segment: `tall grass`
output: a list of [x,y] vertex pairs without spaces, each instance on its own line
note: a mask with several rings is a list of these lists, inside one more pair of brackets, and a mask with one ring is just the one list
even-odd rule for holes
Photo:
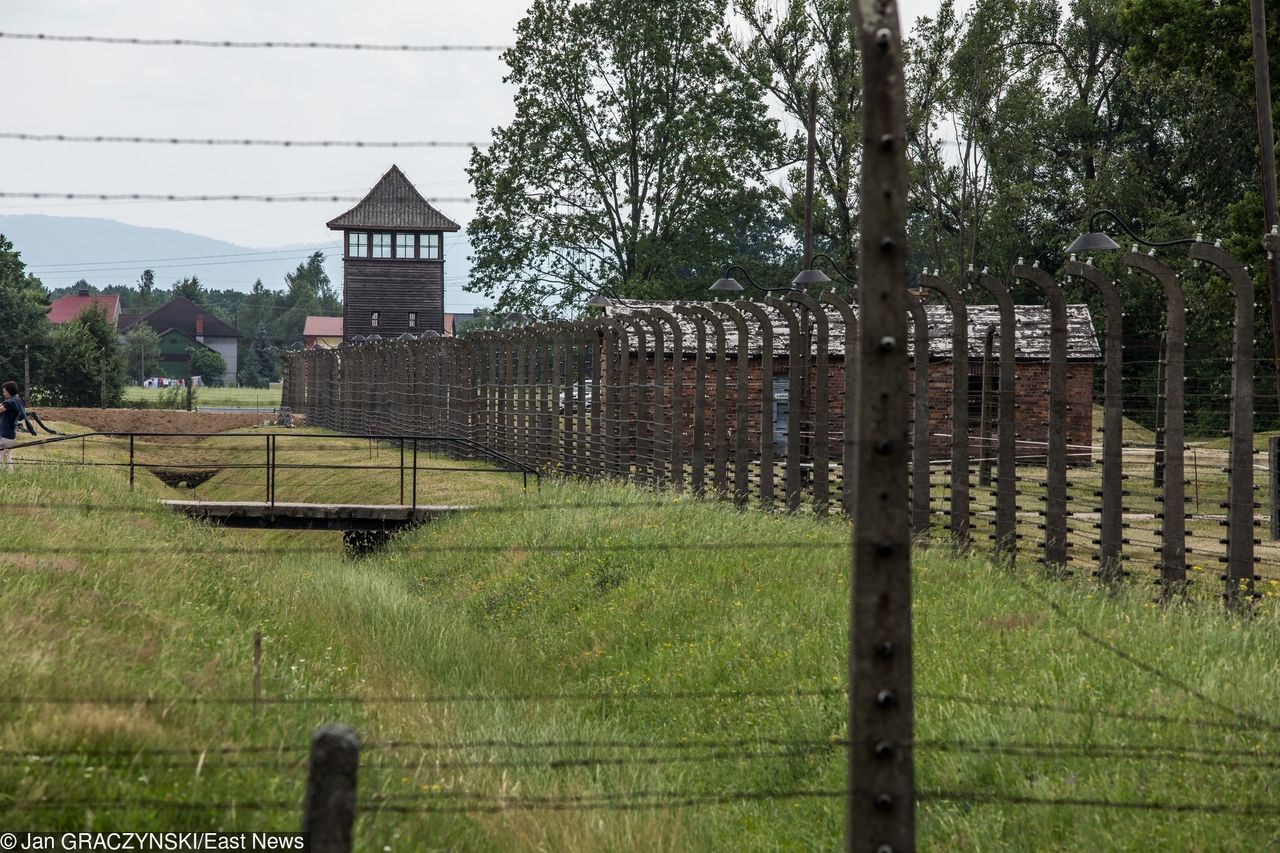
[[[0,768],[0,822],[38,828],[295,828],[298,812],[221,807],[196,815],[153,807],[112,810],[80,805],[34,810],[15,797],[296,804],[300,800],[307,733],[323,720],[350,721],[369,742],[418,741],[413,749],[369,748],[361,756],[359,849],[752,850],[837,848],[842,834],[842,802],[825,797],[767,799],[679,808],[523,810],[467,814],[377,812],[376,803],[456,809],[464,792],[517,798],[830,791],[844,787],[844,753],[822,746],[844,738],[849,556],[847,525],[805,516],[779,517],[620,486],[545,484],[540,491],[495,493],[480,511],[422,527],[376,557],[352,563],[341,556],[336,534],[231,531],[202,527],[164,514],[108,471],[0,477],[7,546],[1,558],[0,671],[6,696],[17,698],[139,696],[176,700],[123,704],[0,704],[0,749],[37,753],[68,749],[84,754],[65,758],[6,758]],[[1104,595],[1087,579],[1048,581],[1023,568],[1015,577],[979,558],[921,549],[914,561],[918,785],[923,791],[1184,804],[1273,800],[1277,770],[1246,756],[1213,762],[1186,749],[1238,749],[1275,760],[1280,734],[1231,721],[1223,706],[1270,718],[1279,698],[1277,617],[1269,599],[1251,620],[1231,620],[1202,605],[1157,607],[1144,586]],[[1277,818],[928,800],[919,809],[922,847],[951,849],[1260,849],[1280,832]],[[269,700],[315,698],[315,703],[251,706],[188,702],[192,697],[248,697],[253,630],[264,633],[264,692]],[[544,697],[523,701],[349,702],[325,698],[462,695]],[[1087,639],[1076,624],[1168,674],[1155,676]],[[204,765],[147,754],[158,747],[208,749]],[[1121,758],[1092,755],[1111,745],[1175,750]],[[1042,746],[1034,755],[1001,754],[984,743]],[[235,745],[279,750],[221,756],[211,750]],[[1151,721],[1146,715],[1225,722],[1223,726]],[[1038,704],[1093,709],[1090,713],[1046,713]],[[623,749],[607,742],[685,747]],[[549,741],[596,745],[534,747]]]

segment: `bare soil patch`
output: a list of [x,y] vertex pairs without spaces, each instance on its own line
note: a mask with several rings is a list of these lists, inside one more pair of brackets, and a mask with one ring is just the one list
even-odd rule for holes
[[260,425],[268,421],[268,416],[260,414],[231,414],[196,412],[177,410],[111,409],[40,407],[37,411],[46,422],[53,420],[72,423],[96,432],[135,432],[216,433]]

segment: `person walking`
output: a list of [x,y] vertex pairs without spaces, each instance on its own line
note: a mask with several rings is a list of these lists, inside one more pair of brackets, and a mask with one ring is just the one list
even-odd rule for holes
[[3,400],[0,405],[0,451],[3,455],[4,466],[9,474],[15,470],[11,451],[16,445],[16,425],[19,420],[26,421],[26,414],[20,398],[18,396],[18,387],[15,381],[10,380],[3,383]]

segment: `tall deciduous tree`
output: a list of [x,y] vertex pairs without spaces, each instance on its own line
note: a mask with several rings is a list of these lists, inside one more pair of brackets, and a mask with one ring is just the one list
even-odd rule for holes
[[134,324],[125,336],[124,353],[127,375],[134,381],[140,384],[148,377],[158,374],[159,370],[160,341],[158,333],[148,323],[140,322]]
[[49,305],[48,296],[39,279],[27,273],[19,252],[14,250],[14,245],[0,233],[0,318],[4,319],[0,333],[0,381],[14,380],[23,382],[24,354],[30,353],[33,383],[38,382],[41,375],[49,329],[47,316]]
[[[848,271],[856,268],[858,218],[856,180],[860,165],[861,87],[860,65],[851,34],[848,0],[734,0],[735,11],[746,24],[747,36],[739,44],[736,52],[745,71],[762,75],[768,90],[792,123],[805,127],[808,120],[809,83],[817,82],[814,231],[819,247],[836,257]],[[803,167],[794,168],[787,175],[793,189],[787,211],[797,229],[803,226]],[[808,143],[803,132],[789,138],[790,160],[803,161]]]
[[46,372],[41,385],[39,398],[69,406],[93,406],[104,403],[102,395],[104,371],[106,382],[106,406],[117,406],[122,398],[125,375],[124,355],[114,326],[100,307],[90,306],[81,311],[75,319],[59,326],[54,334]]
[[726,23],[727,0],[535,0],[517,29],[516,45],[503,55],[515,93],[516,116],[510,125],[496,129],[491,147],[473,152],[469,168],[479,207],[468,231],[475,251],[469,290],[499,298],[500,308],[536,311],[563,307],[606,284],[630,293],[670,293],[682,290],[672,279],[700,277],[683,288],[687,292],[705,288],[706,273],[746,248],[745,235],[771,227],[768,208],[771,194],[761,175],[779,163],[782,143],[774,121],[767,116],[760,84],[731,58],[732,42]]

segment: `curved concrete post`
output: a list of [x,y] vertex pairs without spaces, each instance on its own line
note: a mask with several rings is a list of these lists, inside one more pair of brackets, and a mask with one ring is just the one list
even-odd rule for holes
[[993,403],[992,384],[995,339],[999,329],[998,324],[989,324],[983,338],[983,354],[981,366],[981,385],[979,411],[979,433],[978,437],[980,452],[978,483],[982,487],[989,487],[991,482],[992,456],[993,450],[991,438],[991,408]]
[[1104,360],[1104,396],[1100,536],[1100,555],[1099,578],[1107,584],[1118,582],[1123,574],[1123,459],[1123,372],[1123,306],[1116,284],[1089,262],[1081,263],[1073,255],[1064,268],[1066,275],[1086,282],[1102,294],[1106,313]]
[[803,374],[807,359],[798,315],[786,301],[767,297],[762,301],[779,312],[788,326],[788,425],[784,471],[784,499],[787,510],[794,512],[800,508],[803,491],[803,456],[801,431],[804,402],[799,395],[803,393],[804,385]]
[[683,329],[677,318],[663,309],[654,307],[647,310],[650,316],[667,324],[670,330],[670,339],[672,343],[672,378],[670,384],[670,480],[676,490],[682,490],[684,483],[684,449],[683,434],[684,418],[683,414],[684,402],[683,377],[684,346]]
[[968,280],[988,293],[995,299],[999,309],[1000,327],[998,408],[996,525],[995,542],[996,552],[1012,560],[1016,554],[1017,540],[1015,403],[1016,318],[1014,304],[1007,288],[984,270],[980,273],[971,269],[965,274]]
[[761,305],[744,300],[733,303],[734,308],[755,320],[760,330],[761,350],[761,386],[759,441],[759,497],[762,507],[766,510],[773,509],[774,495],[773,375],[773,318]]
[[677,305],[673,307],[674,313],[680,316],[687,317],[692,321],[695,332],[695,381],[693,398],[692,429],[691,480],[695,496],[702,497],[705,493],[706,449],[705,428],[706,372],[705,352],[706,348],[706,333],[701,315],[686,306]]
[[960,290],[936,275],[925,273],[916,277],[919,285],[942,295],[948,302],[951,310],[952,326],[951,344],[952,366],[951,418],[950,529],[951,537],[956,547],[962,550],[967,549],[971,540],[970,517],[968,412],[968,388],[969,366],[967,310]]
[[[841,507],[847,517],[852,517],[854,505],[854,491],[852,479],[855,467],[856,449],[854,438],[856,419],[852,410],[856,379],[854,367],[857,357],[858,333],[858,320],[851,304],[832,291],[824,291],[818,296],[819,301],[834,308],[840,316],[845,326],[845,336],[842,371],[843,377],[841,474]],[[925,515],[927,520],[927,508],[928,490],[926,486],[925,493]],[[926,452],[926,475],[928,469]]]
[[1189,257],[1214,267],[1231,282],[1235,299],[1228,483],[1226,582],[1225,601],[1229,612],[1247,608],[1252,600],[1254,589],[1253,437],[1254,429],[1254,285],[1243,265],[1219,246],[1201,241],[1191,245]]
[[635,355],[633,361],[633,375],[628,376],[628,400],[631,405],[630,416],[623,426],[629,433],[632,465],[629,471],[638,482],[645,476],[646,464],[651,472],[653,463],[651,433],[647,425],[646,411],[648,398],[647,388],[648,338],[646,331],[647,324],[629,313],[622,318],[635,334]]
[[590,436],[589,405],[586,397],[595,358],[594,351],[598,339],[591,320],[579,320],[573,322],[574,338],[577,344],[575,367],[576,376],[574,442],[574,459],[575,473],[582,477],[588,477],[590,473]]
[[713,425],[713,483],[717,498],[724,499],[729,493],[727,469],[728,465],[727,436],[727,346],[724,320],[718,313],[702,305],[690,305],[689,309],[708,322],[711,326],[716,344],[715,362],[716,366]]
[[1050,343],[1049,390],[1047,435],[1044,561],[1047,568],[1059,568],[1066,565],[1068,545],[1066,453],[1066,412],[1067,322],[1065,298],[1060,287],[1048,273],[1036,266],[1023,264],[1020,258],[1010,271],[1013,277],[1027,282],[1038,288],[1048,302],[1050,313]]
[[733,502],[740,507],[745,507],[749,496],[748,399],[748,378],[750,366],[748,327],[746,317],[731,304],[717,302],[710,305],[712,309],[720,312],[734,324],[737,342],[734,418],[734,475]]
[[926,533],[931,529],[930,502],[931,478],[930,474],[928,381],[930,352],[928,322],[923,302],[916,293],[908,292],[907,304],[913,323],[913,424],[912,447],[912,531],[915,536]]
[[[829,474],[830,464],[828,424],[829,418],[829,318],[823,305],[815,298],[801,291],[793,291],[786,294],[786,299],[804,307],[813,321],[816,333],[813,342],[814,379],[810,396],[814,405],[812,453],[814,510],[820,517],[825,516],[829,508]],[[806,376],[805,388],[810,389]]]
[[631,345],[626,324],[616,317],[607,317],[606,321],[612,330],[610,340],[612,351],[607,367],[605,415],[606,445],[608,449],[608,461],[609,471],[614,477],[625,478],[629,469],[630,451],[627,442],[629,434],[626,424],[629,408],[626,380],[629,373],[629,366]]
[[605,373],[604,362],[610,357],[608,336],[611,325],[597,317],[581,321],[589,330],[589,380],[591,391],[588,409],[589,427],[589,444],[587,458],[587,467],[589,475],[593,477],[602,477],[605,473],[603,441],[604,443],[603,404],[603,378]]
[[633,316],[647,327],[653,344],[653,357],[651,366],[652,388],[645,391],[652,401],[652,416],[648,423],[652,457],[650,471],[651,484],[656,488],[665,481],[671,446],[665,431],[666,427],[664,413],[665,353],[664,324],[648,310],[634,312]]
[[544,323],[526,326],[519,330],[520,371],[522,427],[522,444],[526,447],[524,461],[539,467],[545,465],[546,453],[544,430],[546,423],[546,390],[543,384],[545,377],[544,359],[547,340],[553,334]]
[[562,471],[569,474],[579,474],[578,458],[579,450],[577,439],[577,414],[582,402],[578,397],[578,385],[581,369],[579,344],[580,330],[574,321],[561,321],[557,324],[560,330],[559,338],[561,344],[560,391],[557,395],[557,409],[563,399],[563,410],[560,416],[560,446],[559,459]]

